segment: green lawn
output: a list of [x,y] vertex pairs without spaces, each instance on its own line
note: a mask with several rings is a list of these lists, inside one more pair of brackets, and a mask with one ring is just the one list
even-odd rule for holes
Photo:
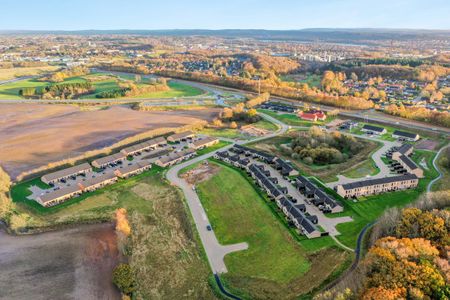
[[341,174],[349,178],[361,178],[365,177],[369,175],[371,176],[375,175],[379,173],[379,170],[374,161],[370,158],[372,156],[369,156],[367,160],[360,164],[348,170]]
[[252,125],[258,128],[264,129],[270,131],[275,131],[279,128],[274,124],[266,120],[263,119],[253,124]]
[[[282,283],[287,282],[304,273],[309,269],[309,263],[302,253],[302,249],[293,241],[288,232],[272,214],[264,201],[250,184],[243,179],[239,172],[228,167],[222,166],[220,171],[210,179],[197,185],[198,193],[207,213],[212,226],[221,244],[230,244],[244,242],[249,243],[249,249],[227,255],[225,261],[229,272],[235,276],[242,276],[248,278],[262,278]],[[270,255],[266,252],[270,248]]]
[[306,78],[304,79],[299,80],[294,77],[296,76],[288,75],[280,76],[280,77],[283,81],[292,82],[296,82],[307,83],[309,87],[320,87],[322,78],[321,79],[321,75],[313,74],[306,74]]
[[223,282],[227,289],[244,299],[294,299],[318,289],[325,284],[340,275],[350,263],[352,255],[336,247],[336,243],[329,237],[318,238],[310,240],[303,236],[299,236],[292,227],[287,224],[286,220],[274,202],[268,200],[265,195],[243,171],[214,160],[209,161],[220,165],[220,171],[208,180],[197,185],[197,191],[218,239],[223,244],[245,242],[249,243],[249,249],[227,255],[225,261],[229,272],[221,276]]
[[327,118],[327,120],[323,121],[312,122],[300,119],[297,115],[293,114],[285,113],[278,114],[278,113],[270,110],[260,109],[257,110],[277,119],[286,124],[292,126],[300,126],[307,127],[316,126],[320,126],[324,125],[334,119],[335,118]]
[[245,138],[243,134],[240,133],[238,129],[222,128],[204,128],[197,133],[216,137],[233,138],[231,139],[238,138]]
[[181,97],[196,96],[204,94],[204,91],[200,89],[193,87],[192,86],[180,83],[171,81],[170,82],[169,80],[168,85],[171,89],[168,91],[164,91],[148,93],[143,94],[133,97],[134,98],[170,98]]
[[226,141],[224,141],[220,140],[219,143],[216,144],[212,146],[199,150],[196,151],[198,156],[200,156],[214,151],[224,147],[231,144],[230,142]]

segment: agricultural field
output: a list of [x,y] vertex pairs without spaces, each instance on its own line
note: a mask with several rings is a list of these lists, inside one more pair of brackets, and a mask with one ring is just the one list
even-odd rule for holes
[[[80,199],[74,199],[59,206],[41,210],[35,209],[31,206],[16,201],[20,210],[28,213],[32,218],[31,226],[37,227],[56,226],[63,224],[108,220],[112,219],[115,209],[122,208],[127,209],[133,233],[130,243],[132,251],[128,261],[136,272],[137,284],[137,294],[146,299],[215,299],[210,284],[211,275],[192,221],[179,191],[167,183],[163,178],[163,169],[154,166],[151,170],[88,194]],[[14,199],[16,192],[13,188]]]
[[321,285],[327,278],[336,274],[351,256],[347,253],[335,247],[333,241],[329,238],[322,238],[312,241],[306,241],[293,234],[283,221],[274,213],[273,208],[267,199],[239,170],[210,161],[220,169],[209,178],[196,184],[198,193],[216,235],[222,244],[231,244],[245,242],[249,243],[249,249],[229,254],[224,258],[229,272],[221,276],[228,290],[246,299],[291,299],[310,292]]
[[12,80],[18,77],[34,76],[51,72],[55,71],[59,68],[55,66],[42,66],[40,67],[32,67],[10,68],[0,68],[0,81]]
[[0,284],[0,299],[104,299],[117,300],[121,299],[120,291],[112,284],[112,271],[117,264],[123,261],[123,257],[118,249],[116,235],[113,224],[96,224],[92,225],[81,225],[74,228],[70,228],[34,235],[17,236],[8,234],[0,229],[0,241],[2,257],[1,261]]
[[[126,80],[133,80],[132,76],[120,75],[114,75],[114,76],[103,73],[95,73],[86,75],[68,78],[62,82],[55,84],[80,83],[90,81],[95,89],[93,93],[81,96],[80,99],[95,99],[100,93],[113,90],[119,88],[118,82]],[[132,97],[135,98],[168,98],[192,96],[197,96],[203,94],[204,91],[194,87],[174,81],[169,81],[168,84],[170,90],[157,92],[146,93]],[[35,79],[27,79],[19,81],[0,85],[0,99],[23,99],[23,97],[18,94],[21,89],[30,87],[40,89],[44,87],[56,83],[52,83],[44,81],[39,81]]]
[[84,154],[87,151],[104,148],[131,136],[152,130],[165,131],[200,122],[213,120],[220,113],[218,108],[210,108],[198,110],[187,110],[148,112],[135,111],[125,106],[119,106],[103,107],[98,110],[89,110],[81,109],[77,106],[63,105],[29,104],[1,104],[2,118],[0,122],[0,159],[2,166],[11,177],[15,178],[23,172],[57,161]]

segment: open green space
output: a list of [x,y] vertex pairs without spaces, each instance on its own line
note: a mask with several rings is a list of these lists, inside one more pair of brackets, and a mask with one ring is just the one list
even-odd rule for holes
[[264,119],[261,120],[253,124],[252,125],[258,128],[264,129],[270,131],[275,131],[279,128],[274,124]]
[[295,74],[291,75],[286,75],[280,76],[280,79],[284,81],[291,82],[297,82],[304,83],[308,84],[309,87],[320,87],[321,85],[321,79],[322,81],[321,75],[313,74],[300,74],[298,75]]
[[219,143],[216,144],[206,148],[201,149],[196,151],[198,156],[206,154],[217,150],[231,144],[231,142],[220,140]]
[[258,111],[262,112],[288,125],[293,126],[309,127],[314,126],[322,126],[326,124],[334,119],[334,117],[329,117],[324,121],[318,121],[314,122],[303,120],[296,115],[297,114],[282,113],[278,113],[270,110],[262,109],[258,109]]
[[240,133],[241,132],[237,129],[223,128],[204,128],[197,133],[216,137],[230,138],[234,139],[235,138],[244,138],[244,135]]
[[196,184],[197,191],[218,239],[223,244],[230,244],[244,242],[249,243],[249,249],[229,254],[224,258],[229,272],[221,276],[227,289],[245,299],[292,299],[309,292],[320,285],[336,272],[340,274],[342,265],[350,260],[350,254],[336,248],[333,240],[329,237],[310,240],[293,233],[294,229],[289,227],[285,219],[275,210],[276,205],[265,197],[262,193],[242,171],[215,161],[210,161],[220,166],[220,170],[207,180]]
[[379,169],[371,157],[371,155],[378,149],[375,149],[370,155],[369,153],[368,159],[357,165],[349,169],[341,174],[349,178],[362,178],[368,176],[373,176],[379,173]]
[[434,191],[438,191],[445,190],[449,189],[450,183],[450,168],[449,168],[444,165],[444,161],[446,156],[447,155],[445,150],[444,150],[439,157],[437,161],[437,164],[442,174],[442,176],[440,180],[435,183],[432,187],[433,192]]
[[[104,76],[108,79],[96,81],[91,81],[95,89],[93,93],[81,96],[80,99],[89,99],[96,98],[97,95],[103,92],[110,91],[119,88],[117,80],[134,80],[131,78],[127,78],[130,76],[122,75],[108,78],[107,74],[101,73],[94,73],[86,75],[68,78],[60,83],[52,83],[43,81],[39,81],[35,79],[28,79],[2,85],[0,85],[0,99],[23,99],[23,97],[19,96],[19,91],[24,88],[32,87],[38,89],[42,88],[51,84],[60,84],[86,82],[90,78],[97,76]],[[173,98],[180,97],[197,96],[203,94],[203,90],[188,85],[173,81],[169,81],[168,84],[171,90],[147,93],[145,93],[132,98]]]

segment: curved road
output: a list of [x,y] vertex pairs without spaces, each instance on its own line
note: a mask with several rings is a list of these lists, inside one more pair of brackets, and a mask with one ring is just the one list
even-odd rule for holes
[[434,158],[432,163],[433,163],[434,168],[438,171],[439,175],[438,177],[429,182],[428,186],[427,187],[427,192],[431,192],[431,189],[433,185],[434,184],[442,178],[442,173],[439,168],[437,164],[437,160],[438,160],[442,152],[446,149],[450,147],[450,144],[447,144],[447,145],[443,147],[439,150]]
[[[242,243],[230,245],[221,245],[215,235],[214,231],[208,231],[206,227],[210,224],[207,215],[195,190],[183,179],[178,176],[178,174],[183,168],[199,162],[211,157],[218,151],[222,151],[230,148],[234,145],[229,145],[217,150],[197,157],[188,161],[182,163],[170,168],[166,174],[166,178],[174,185],[178,187],[183,191],[193,218],[208,259],[211,268],[214,274],[226,273],[227,269],[223,259],[225,255],[232,252],[244,250],[248,248],[248,243]],[[238,142],[244,144],[274,137],[281,134],[285,133],[289,127],[283,123],[269,116],[261,114],[265,119],[277,124],[279,127],[278,131],[269,135],[247,141]]]

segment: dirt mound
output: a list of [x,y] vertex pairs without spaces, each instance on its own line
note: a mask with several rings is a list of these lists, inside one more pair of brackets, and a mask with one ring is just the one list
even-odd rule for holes
[[181,176],[189,183],[189,184],[194,185],[207,180],[217,173],[220,169],[220,167],[216,165],[212,164],[210,164],[206,162],[207,163],[203,163],[194,169],[188,171]]

